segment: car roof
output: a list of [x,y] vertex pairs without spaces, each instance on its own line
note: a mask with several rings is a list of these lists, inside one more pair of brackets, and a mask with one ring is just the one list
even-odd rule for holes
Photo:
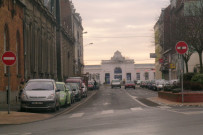
[[56,82],[56,84],[66,84],[63,82]]
[[36,81],[50,81],[55,82],[55,80],[51,79],[30,79],[29,82]]

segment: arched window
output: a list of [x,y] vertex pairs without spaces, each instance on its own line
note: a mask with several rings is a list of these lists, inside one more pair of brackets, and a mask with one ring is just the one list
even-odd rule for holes
[[21,58],[22,60],[21,55],[22,53],[20,41],[20,35],[19,31],[17,31],[16,38],[16,54],[17,60],[16,61],[17,75],[21,75],[21,71],[20,73],[22,64],[21,62]]
[[149,80],[149,73],[147,72],[144,73],[145,80]]
[[121,74],[122,73],[122,69],[120,67],[116,67],[114,70],[114,73],[117,74]]
[[[8,29],[8,25],[6,24],[4,28],[4,52],[9,51],[9,36]],[[8,72],[7,68],[7,67],[8,66],[4,65],[4,73],[7,74],[7,70]]]

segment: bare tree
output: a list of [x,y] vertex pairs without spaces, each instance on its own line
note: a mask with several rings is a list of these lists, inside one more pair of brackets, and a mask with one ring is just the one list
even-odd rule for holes
[[183,59],[185,63],[186,69],[187,74],[188,72],[188,62],[190,59],[190,58],[194,52],[195,51],[193,47],[193,40],[192,40],[189,38],[187,38],[191,35],[190,34],[188,23],[185,17],[183,16],[178,16],[176,19],[175,23],[176,25],[176,29],[175,33],[176,31],[175,38],[176,42],[180,41],[184,41],[188,44],[188,48],[189,48],[187,52],[183,55]]
[[197,52],[199,56],[200,69],[200,73],[203,73],[202,57],[203,49],[203,0],[195,0],[191,2],[188,2],[187,8],[186,15],[188,26],[188,32],[190,32],[190,34],[188,36],[188,40],[190,40],[192,44],[191,44],[195,52]]

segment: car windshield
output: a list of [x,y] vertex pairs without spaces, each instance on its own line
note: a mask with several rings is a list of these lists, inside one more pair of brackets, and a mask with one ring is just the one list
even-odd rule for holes
[[25,88],[25,90],[53,90],[54,88],[54,86],[52,82],[50,81],[30,81],[32,82],[28,82]]
[[120,82],[120,80],[112,80],[112,82]]

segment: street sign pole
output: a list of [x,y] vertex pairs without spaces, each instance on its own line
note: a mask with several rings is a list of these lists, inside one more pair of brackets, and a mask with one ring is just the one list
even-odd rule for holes
[[180,62],[182,65],[182,67],[180,66],[182,68],[181,71],[181,84],[182,98],[182,103],[184,103],[184,94],[183,83],[183,79],[184,65],[183,54],[184,54],[188,51],[188,47],[187,43],[186,43],[183,41],[179,41],[176,45],[175,50],[176,48],[176,50],[181,56],[181,62]]
[[184,64],[183,55],[181,55],[181,58],[182,68],[181,72],[182,70],[181,75],[181,84],[182,98],[182,103],[184,103],[184,95],[183,82],[183,78]]
[[10,114],[10,67],[8,65],[8,114]]
[[7,70],[8,74],[8,93],[7,97],[8,95],[7,101],[8,99],[8,114],[10,114],[10,105],[11,107],[10,100],[10,92],[11,94],[10,85],[10,65],[11,67],[14,63],[15,65],[16,59],[16,55],[12,52],[8,51],[4,53],[2,57],[2,61],[7,67],[8,72]]

